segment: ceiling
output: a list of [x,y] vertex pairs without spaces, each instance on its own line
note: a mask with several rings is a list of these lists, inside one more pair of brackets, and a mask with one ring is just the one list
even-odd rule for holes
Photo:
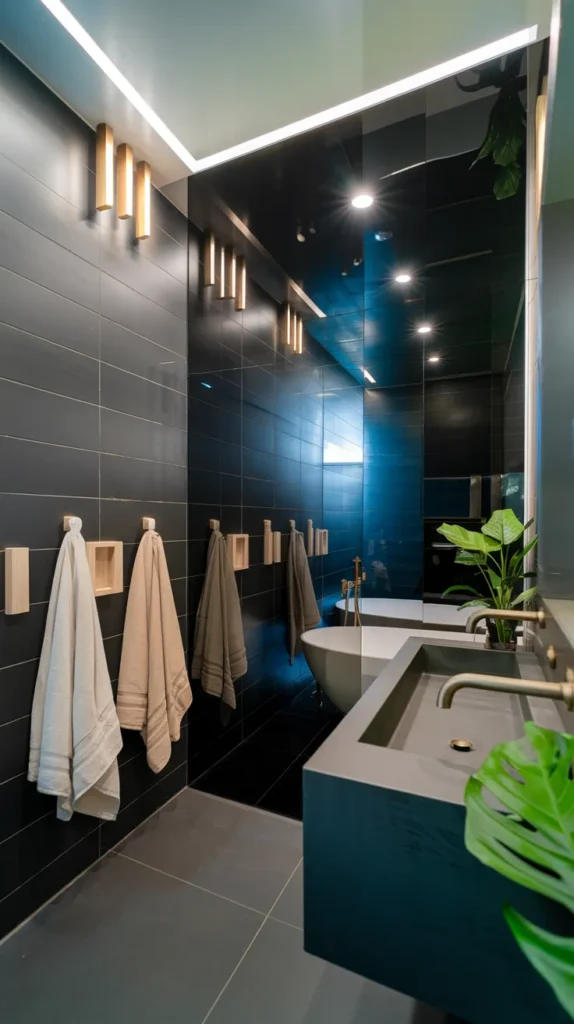
[[[551,0],[463,0],[401,0],[401,4],[367,0],[190,0],[68,0],[66,6],[193,157],[198,160],[428,68],[517,31],[536,25],[538,38],[548,35]],[[0,5],[0,38],[15,54],[92,126],[103,120],[114,125],[117,141],[130,140],[138,156],[151,162],[154,183],[160,186],[189,174],[189,169],[39,0],[11,0]]]
[[[513,198],[498,202],[493,195],[494,169],[489,159],[470,167],[485,136],[494,96],[492,88],[465,94],[452,79],[364,114],[355,116],[189,178],[191,208],[206,207],[207,186],[244,222],[274,260],[324,314],[321,319],[301,306],[307,329],[361,385],[365,367],[379,386],[415,385],[424,378],[503,371],[517,323],[524,278],[524,188]],[[376,201],[369,210],[354,210],[349,200],[359,185],[373,193]],[[407,286],[396,285],[395,274],[408,269],[413,279]],[[426,320],[433,325],[433,332],[423,339],[415,329]],[[463,75],[463,85],[478,81],[475,72]],[[440,355],[439,363],[427,363],[430,355]]]

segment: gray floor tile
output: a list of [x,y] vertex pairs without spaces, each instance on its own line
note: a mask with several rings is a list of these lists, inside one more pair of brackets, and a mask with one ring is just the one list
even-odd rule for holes
[[302,932],[269,918],[218,1002],[207,1018],[207,1024],[320,1024],[444,1024],[445,1016],[439,1011],[417,1003],[405,996],[326,963],[304,952]]
[[285,889],[278,902],[273,909],[272,917],[281,921],[298,927],[303,929],[303,866],[301,863]]
[[261,924],[261,915],[114,855],[84,876],[0,947],[0,1020],[16,1024],[122,1024],[136,1020],[138,1024],[199,1024]]
[[262,912],[268,912],[301,858],[302,848],[302,828],[300,823],[241,805],[221,800],[195,790],[187,789],[133,834],[120,848],[121,853]]

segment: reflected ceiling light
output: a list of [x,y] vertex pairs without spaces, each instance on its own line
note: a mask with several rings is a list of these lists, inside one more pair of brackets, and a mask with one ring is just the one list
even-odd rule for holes
[[432,329],[430,325],[428,324],[422,324],[417,328],[417,332],[420,334],[426,334],[430,333]]
[[409,273],[400,273],[395,276],[395,282],[402,284],[408,283],[413,279]]
[[306,239],[301,227],[298,227],[296,235],[297,242],[304,243]]
[[380,230],[375,233],[374,237],[377,242],[381,242],[386,241],[391,239],[393,235],[392,231],[386,231]]
[[364,209],[368,208],[373,204],[374,200],[373,196],[367,193],[361,193],[354,196],[351,201],[353,207],[357,209]]
[[485,62],[526,46],[536,41],[538,33],[538,25],[532,26],[501,38],[407,77],[287,125],[197,160],[195,170],[201,171],[274,144],[345,117],[376,106],[399,96],[410,93],[441,80],[446,79]]
[[440,356],[436,355],[435,355],[428,357],[428,362],[431,363],[436,363],[440,362]]
[[100,68],[170,148],[191,171],[196,171],[198,162],[137,91],[60,0],[41,0],[44,5]]
[[374,384],[377,382],[374,378],[367,370],[363,369],[363,374],[365,379],[370,383]]

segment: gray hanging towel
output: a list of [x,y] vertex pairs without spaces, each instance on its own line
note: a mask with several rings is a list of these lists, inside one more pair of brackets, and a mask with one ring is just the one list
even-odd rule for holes
[[193,679],[201,679],[203,689],[208,693],[218,697],[232,709],[236,708],[234,682],[248,671],[240,605],[235,576],[223,536],[219,530],[213,530],[209,544],[206,575],[197,613],[194,648],[191,674]]
[[290,538],[287,562],[287,586],[289,626],[289,651],[292,664],[295,655],[301,652],[301,634],[306,631],[315,627],[319,624],[321,618],[316,600],[302,533],[292,528]]

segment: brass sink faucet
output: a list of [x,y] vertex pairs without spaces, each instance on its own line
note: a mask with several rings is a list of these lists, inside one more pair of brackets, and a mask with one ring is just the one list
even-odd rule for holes
[[563,701],[569,711],[574,709],[574,670],[566,669],[566,682],[551,683],[543,680],[535,681],[498,676],[472,673],[463,673],[457,674],[448,679],[440,688],[436,701],[437,707],[444,709],[450,709],[455,695],[460,689],[469,688],[500,692],[522,694],[533,697],[543,697]]
[[543,629],[546,624],[546,618],[543,610],[533,611],[527,611],[515,609],[493,609],[480,607],[470,614],[466,623],[466,633],[475,633],[478,623],[482,620],[488,618],[507,620],[536,622]]
[[341,596],[345,598],[345,604],[344,625],[347,625],[349,609],[349,597],[351,592],[354,591],[354,601],[353,626],[361,626],[359,605],[361,584],[366,580],[366,572],[362,570],[362,561],[360,557],[356,556],[353,561],[355,566],[354,579],[352,582],[346,579],[342,579],[342,591]]

